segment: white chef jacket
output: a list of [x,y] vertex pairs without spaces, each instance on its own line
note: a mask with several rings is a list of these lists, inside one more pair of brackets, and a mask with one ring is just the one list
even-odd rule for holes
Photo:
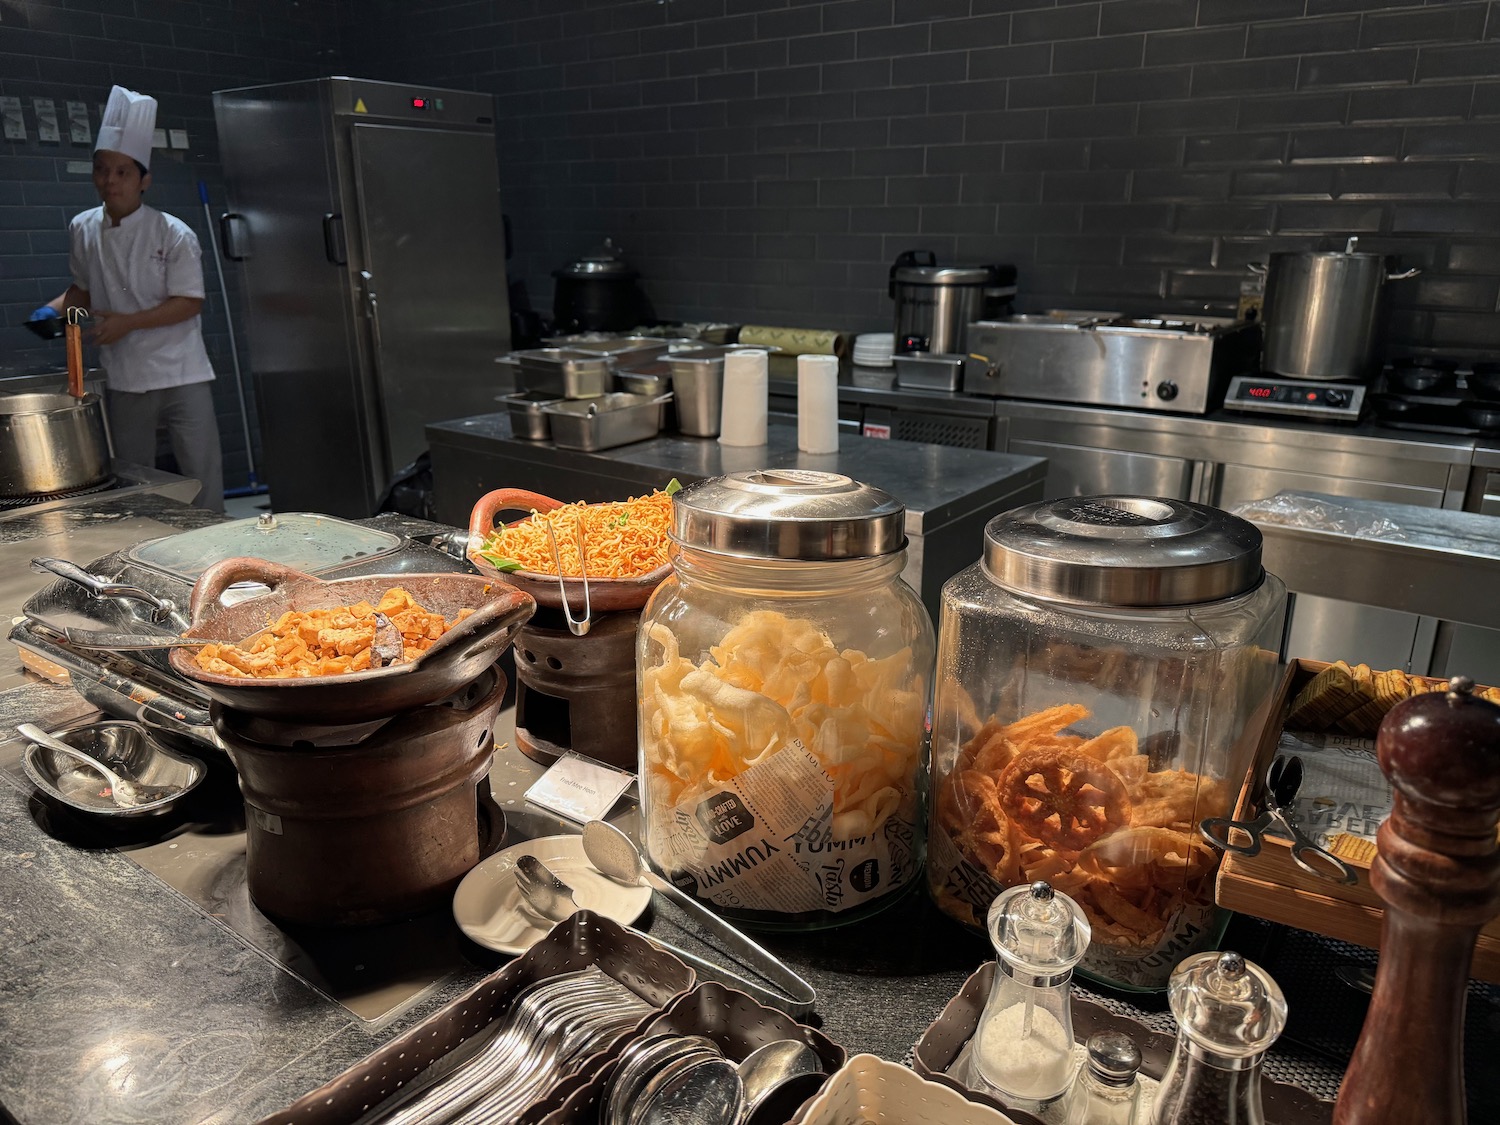
[[[143,204],[114,227],[102,205],[78,215],[70,222],[70,268],[74,284],[89,292],[93,308],[102,312],[133,313],[156,307],[171,296],[202,298],[205,294],[199,241],[193,231],[178,219]],[[100,346],[100,358],[111,390],[137,393],[207,381],[215,378],[203,341],[200,316],[171,325],[135,330],[114,344]]]

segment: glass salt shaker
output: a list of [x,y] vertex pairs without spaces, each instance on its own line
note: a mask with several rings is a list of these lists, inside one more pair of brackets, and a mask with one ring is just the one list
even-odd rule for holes
[[1179,1026],[1176,1045],[1156,1096],[1152,1125],[1265,1125],[1260,1098],[1261,1059],[1285,1027],[1287,1006],[1280,988],[1267,972],[1235,952],[1203,953],[1185,959],[1173,973],[1168,986],[1169,1003]]
[[1096,1034],[1088,1039],[1085,1063],[1062,1104],[1061,1120],[1064,1125],[1137,1125],[1139,1090],[1137,1076],[1141,1063],[1140,1051],[1132,1039],[1121,1032],[1105,1031]]
[[1076,902],[1043,881],[1008,889],[995,898],[988,913],[988,930],[996,952],[996,967],[991,990],[974,1037],[969,1064],[969,1085],[1019,1107],[1052,1101],[1067,1091],[1072,1082],[1074,1041],[1070,991],[1072,971],[1088,947],[1092,929]]

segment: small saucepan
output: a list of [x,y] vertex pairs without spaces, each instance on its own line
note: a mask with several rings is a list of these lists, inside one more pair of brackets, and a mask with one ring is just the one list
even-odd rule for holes
[[1466,401],[1462,404],[1464,416],[1469,425],[1484,431],[1500,431],[1500,399],[1493,401],[1478,400]]
[[1500,362],[1482,361],[1474,363],[1471,371],[1467,377],[1467,384],[1471,392],[1476,398],[1492,402],[1500,401]]
[[1455,381],[1456,365],[1449,361],[1425,357],[1410,357],[1397,360],[1393,363],[1389,381],[1391,389],[1410,394],[1439,394],[1451,388]]

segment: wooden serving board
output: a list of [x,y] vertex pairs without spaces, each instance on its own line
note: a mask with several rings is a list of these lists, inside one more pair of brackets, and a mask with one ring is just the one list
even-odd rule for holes
[[[1226,851],[1217,876],[1216,900],[1221,907],[1378,950],[1384,905],[1370,884],[1368,864],[1345,860],[1358,872],[1358,883],[1345,886],[1306,872],[1292,860],[1288,842],[1266,835],[1260,853],[1252,858]],[[1293,698],[1327,664],[1299,659],[1289,665],[1277,691],[1252,767],[1243,783],[1233,815],[1235,820],[1253,820],[1258,813],[1264,775],[1279,746],[1283,719]],[[1487,982],[1500,983],[1500,922],[1498,918],[1480,932],[1470,974]]]

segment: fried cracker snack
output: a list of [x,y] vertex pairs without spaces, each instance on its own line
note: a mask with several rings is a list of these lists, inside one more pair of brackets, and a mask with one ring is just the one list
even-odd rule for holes
[[641,671],[642,751],[654,809],[665,811],[690,805],[784,747],[801,743],[834,781],[832,835],[837,841],[872,835],[913,796],[912,785],[923,749],[926,694],[922,678],[913,674],[909,647],[878,660],[852,648],[840,651],[814,623],[765,609],[746,614],[698,664],[682,656],[673,631],[656,622],[645,629],[655,659]]
[[947,833],[964,857],[1003,886],[1044,879],[1077,900],[1092,923],[1094,943],[1125,950],[1149,950],[1162,939],[1174,917],[1187,904],[1210,906],[1218,856],[1195,832],[1196,821],[1224,810],[1228,792],[1218,780],[1178,769],[1154,770],[1131,727],[1113,727],[1089,739],[1065,729],[1091,717],[1087,708],[1074,704],[1048,708],[1005,724],[993,716],[962,746],[951,772],[937,783],[934,826]]
[[285,612],[276,622],[241,645],[208,644],[199,649],[194,660],[205,671],[220,675],[253,678],[296,678],[334,675],[369,670],[416,659],[450,628],[475,612],[463,608],[450,624],[441,614],[426,611],[402,587],[391,587],[374,607],[365,601],[333,609]]

